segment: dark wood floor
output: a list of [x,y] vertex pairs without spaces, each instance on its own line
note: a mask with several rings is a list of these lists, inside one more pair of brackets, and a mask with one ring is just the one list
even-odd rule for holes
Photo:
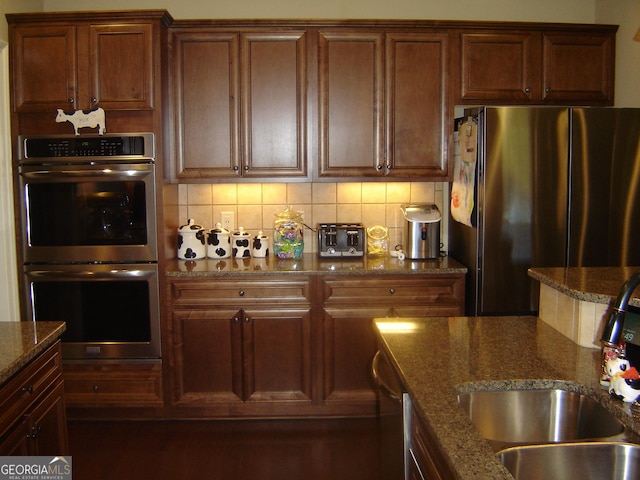
[[[396,422],[393,428],[382,428],[383,423],[376,419],[335,419],[331,420],[293,420],[178,422],[101,422],[69,421],[69,439],[73,465],[73,480],[137,480],[147,478],[158,480],[356,480],[398,480],[402,478],[401,436]],[[398,454],[392,455],[392,444]]]

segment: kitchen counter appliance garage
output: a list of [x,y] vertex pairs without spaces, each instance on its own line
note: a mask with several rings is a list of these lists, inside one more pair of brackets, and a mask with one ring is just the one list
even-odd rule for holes
[[24,319],[34,321],[66,321],[67,329],[62,337],[64,358],[160,358],[160,336],[157,238],[156,227],[156,182],[154,136],[151,132],[133,134],[20,136],[18,140],[22,251],[24,279]]

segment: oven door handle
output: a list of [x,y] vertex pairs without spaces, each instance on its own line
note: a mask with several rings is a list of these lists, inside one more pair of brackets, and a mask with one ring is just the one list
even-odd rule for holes
[[29,271],[28,275],[33,278],[44,279],[90,279],[95,280],[129,278],[148,278],[156,273],[150,270],[126,269],[120,269],[114,268],[114,269],[102,272],[98,272],[89,270],[81,271],[49,270],[39,270]]
[[20,173],[21,176],[28,179],[40,179],[48,176],[73,178],[84,177],[113,178],[137,178],[146,176],[150,174],[152,170],[150,168],[141,170],[135,169],[122,170],[96,167],[94,170],[44,170],[24,171]]

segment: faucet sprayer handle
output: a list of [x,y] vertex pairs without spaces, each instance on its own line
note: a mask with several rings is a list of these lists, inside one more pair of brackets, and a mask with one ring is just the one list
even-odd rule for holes
[[624,283],[619,293],[615,303],[611,308],[610,314],[601,337],[601,341],[605,344],[611,346],[619,346],[621,342],[622,334],[627,306],[633,292],[640,284],[640,272],[635,272]]

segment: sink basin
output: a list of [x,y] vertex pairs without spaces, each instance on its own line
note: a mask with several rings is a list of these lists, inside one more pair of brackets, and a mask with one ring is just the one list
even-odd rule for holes
[[593,399],[584,395],[559,389],[539,390],[522,390],[476,391],[458,395],[458,401],[480,433],[490,442],[495,452],[508,446],[566,442],[588,439],[608,439],[624,432],[624,424]]
[[572,480],[576,479],[623,480],[640,479],[640,446],[626,443],[606,442],[594,442],[592,443],[570,443],[512,447],[497,453],[500,459],[516,480],[563,479]]

